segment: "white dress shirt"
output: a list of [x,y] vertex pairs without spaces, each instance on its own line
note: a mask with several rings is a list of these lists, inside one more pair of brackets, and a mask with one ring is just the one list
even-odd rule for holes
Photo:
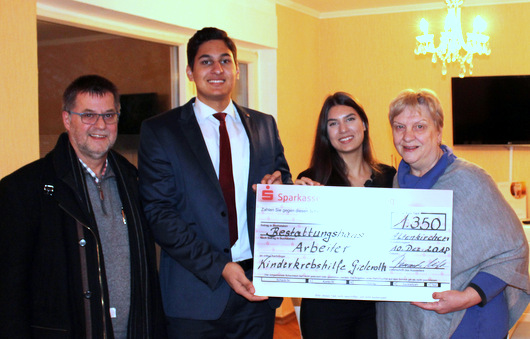
[[[238,239],[231,249],[232,257],[232,261],[239,261],[252,258],[250,243],[248,232],[247,211],[247,190],[249,177],[250,157],[250,149],[249,140],[239,115],[231,100],[228,105],[222,112],[227,114],[225,121],[230,141],[233,174],[234,178],[238,233]],[[205,142],[214,168],[218,178],[219,176],[219,161],[220,153],[219,128],[220,122],[213,116],[217,111],[203,103],[197,98],[195,98],[194,107],[194,111]]]

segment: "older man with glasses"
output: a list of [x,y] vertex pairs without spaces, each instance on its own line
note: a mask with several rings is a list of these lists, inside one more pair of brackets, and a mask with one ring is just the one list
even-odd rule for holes
[[1,337],[22,338],[161,338],[166,337],[156,265],[156,258],[152,236],[148,232],[144,216],[139,204],[136,167],[111,149],[116,141],[120,106],[117,88],[111,81],[96,75],[78,77],[64,92],[62,119],[67,132],[61,135],[54,149],[45,157],[23,167],[0,181],[0,327]]

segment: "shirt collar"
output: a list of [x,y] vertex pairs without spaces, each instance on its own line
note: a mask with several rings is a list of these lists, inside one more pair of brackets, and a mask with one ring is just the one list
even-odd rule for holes
[[[194,104],[194,111],[196,115],[198,122],[201,123],[205,120],[211,117],[214,119],[212,115],[219,112],[202,102],[196,97]],[[232,100],[231,99],[228,105],[224,110],[220,111],[223,112],[237,121],[241,120],[240,119],[238,114],[236,114],[236,110]]]
[[108,172],[109,176],[111,174],[110,172],[112,171],[107,171],[108,167],[108,157],[105,161],[105,163],[103,167],[102,172],[101,178],[98,178],[94,171],[87,166],[81,159],[82,158],[78,158],[83,167],[90,176],[92,177],[96,184],[99,184],[102,179],[103,179]]

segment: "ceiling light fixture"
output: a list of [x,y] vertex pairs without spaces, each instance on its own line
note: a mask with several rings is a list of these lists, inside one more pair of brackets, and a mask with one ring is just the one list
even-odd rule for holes
[[[464,41],[461,24],[461,6],[464,0],[446,0],[448,12],[445,22],[445,32],[441,32],[440,45],[435,48],[433,42],[434,34],[428,34],[428,22],[422,17],[419,27],[423,34],[416,37],[417,42],[415,51],[415,55],[432,53],[432,62],[436,64],[438,57],[442,62],[442,75],[447,75],[447,63],[456,62],[460,62],[460,70],[459,77],[464,78],[467,69],[472,75],[473,65],[473,56],[475,53],[479,55],[490,55],[491,51],[489,47],[489,36],[483,34],[486,28],[486,22],[479,16],[476,17],[473,24],[473,33],[467,33],[467,42]],[[466,69],[466,63],[470,66]]]

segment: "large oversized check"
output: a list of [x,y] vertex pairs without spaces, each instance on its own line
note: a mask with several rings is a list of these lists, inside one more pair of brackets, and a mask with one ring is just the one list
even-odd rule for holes
[[288,185],[258,185],[256,213],[254,260],[254,284],[257,295],[271,296],[400,301],[433,301],[432,292],[450,290],[451,277],[452,211],[453,191],[431,190],[308,186]]

